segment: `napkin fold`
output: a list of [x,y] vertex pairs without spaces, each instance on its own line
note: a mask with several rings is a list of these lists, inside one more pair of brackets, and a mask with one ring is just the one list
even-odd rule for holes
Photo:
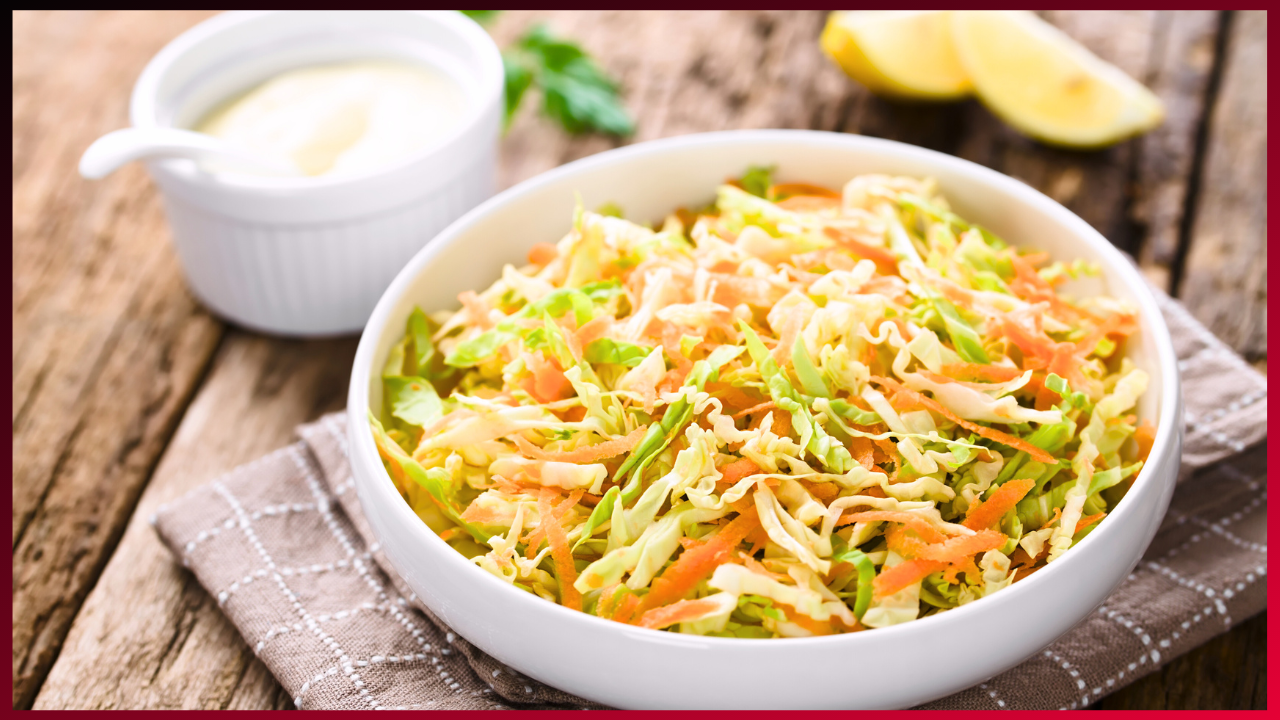
[[[365,521],[353,487],[343,415],[338,412],[298,428],[299,441],[237,469],[159,509],[151,521],[176,558],[189,567],[300,708],[345,709],[372,708],[491,709],[600,707],[527,677],[481,652],[434,617],[391,568]],[[932,709],[1042,709],[1083,707],[1147,674],[1266,607],[1266,379],[1214,337],[1175,301],[1157,293],[1179,357],[1184,393],[1186,432],[1178,489],[1157,535],[1136,568],[1106,602],[1072,630],[1020,665],[981,684],[923,706]]]

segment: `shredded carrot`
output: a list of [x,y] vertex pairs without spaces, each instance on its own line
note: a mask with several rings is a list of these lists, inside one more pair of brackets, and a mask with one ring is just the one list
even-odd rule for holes
[[552,402],[569,396],[572,392],[572,385],[565,377],[562,370],[553,362],[545,358],[541,352],[533,352],[523,354],[526,366],[533,376],[527,381],[524,389],[540,402]]
[[875,445],[870,439],[860,436],[856,436],[851,438],[848,449],[855,460],[867,470],[872,470],[875,464]]
[[583,464],[593,463],[601,459],[612,457],[629,451],[635,447],[649,430],[645,425],[634,430],[626,436],[596,444],[567,451],[548,452],[532,444],[519,435],[513,436],[514,441],[523,454],[536,460]]
[[1006,536],[995,530],[986,529],[977,531],[974,535],[964,535],[951,538],[941,543],[927,545],[917,554],[921,559],[932,560],[949,563],[956,563],[972,557],[977,553],[995,549],[1001,547],[1007,540]]
[[914,530],[927,542],[940,542],[946,539],[942,533],[924,518],[918,515],[903,511],[896,511],[875,510],[843,514],[836,525],[841,526],[856,522],[882,521],[900,523]]
[[780,207],[788,210],[804,212],[810,212],[831,209],[838,209],[842,202],[837,198],[829,198],[810,195],[793,195],[775,203]]
[[752,406],[738,412],[733,415],[736,420],[746,416],[762,412],[776,408],[777,406],[775,402],[771,400],[769,401]]
[[988,439],[1025,452],[1033,459],[1046,464],[1052,464],[1057,461],[1047,452],[1023,440],[994,429],[964,420],[937,401],[908,389],[891,379],[874,376],[870,379],[883,386],[918,398],[920,403],[968,430]]
[[[721,272],[711,272],[708,281],[716,286],[715,292],[710,299],[727,307],[733,307],[739,304],[764,308],[770,307],[785,294],[785,290],[780,288],[764,278],[747,277]],[[738,270],[735,265],[732,270]]]
[[[946,375],[934,373],[925,369],[916,371],[921,375],[932,381],[939,383],[946,383],[958,385],[981,391],[992,390],[992,383],[988,382],[974,382],[962,380]],[[1029,380],[1025,387],[1029,388],[1034,387],[1033,380]]]
[[890,568],[882,570],[873,582],[873,596],[878,597],[884,597],[895,593],[923,579],[931,573],[946,569],[947,563],[932,560],[914,559],[904,561]]
[[969,579],[975,579],[981,576],[981,572],[974,561],[973,557],[969,557],[960,562],[951,564],[944,572],[943,577],[946,582],[950,583],[954,583],[958,582],[958,575],[964,573]]
[[768,188],[767,195],[771,198],[786,198],[790,196],[808,196],[838,200],[842,199],[841,193],[823,186],[806,183],[782,183],[772,185]]
[[1154,444],[1156,429],[1150,418],[1146,418],[1135,430],[1134,437],[1138,447],[1137,459],[1145,462],[1149,456],[1151,450]]
[[862,242],[851,233],[838,228],[828,226],[824,228],[824,234],[856,255],[874,262],[881,273],[888,275],[896,275],[898,271],[896,256],[890,251],[884,248],[875,247]]
[[1136,321],[1132,315],[1117,313],[1107,317],[1090,333],[1075,343],[1076,353],[1082,358],[1093,352],[1098,342],[1108,335],[1112,334],[1129,335],[1136,329]]
[[892,459],[896,460],[899,455],[896,446],[891,439],[873,439],[873,444],[875,445],[874,458],[876,465],[881,465]]
[[839,494],[840,488],[832,482],[816,482],[805,480],[799,482],[811,494],[816,498],[825,504],[836,498]]
[[1010,253],[1008,257],[1018,279],[1035,289],[1052,293],[1053,289],[1051,285],[1041,277],[1034,267],[1030,256],[1021,256],[1016,253]]
[[559,522],[559,517],[552,514],[551,500],[555,493],[548,488],[539,495],[538,504],[540,515],[539,529],[543,529],[550,545],[558,582],[560,587],[561,604],[571,609],[580,611],[582,607],[582,597],[574,586],[577,573],[565,533]]
[[575,490],[564,500],[558,505],[550,509],[551,515],[543,515],[541,502],[543,497],[551,498],[558,494],[556,488],[539,487],[539,525],[526,537],[526,559],[534,558],[544,536],[552,525],[559,527],[560,520],[567,511],[579,502],[584,492],[580,489]]
[[780,603],[775,606],[783,612],[788,621],[817,636],[824,636],[837,634],[833,621],[839,621],[834,615],[828,622],[820,621],[798,612],[790,606]]
[[884,536],[886,540],[888,549],[897,553],[905,558],[910,559],[919,557],[927,546],[916,534],[904,525],[892,524],[885,532]]
[[667,372],[657,384],[656,390],[661,393],[672,392],[682,386],[687,372],[684,368],[677,367]]
[[474,501],[461,513],[460,518],[469,523],[484,525],[494,525],[501,524],[509,520],[507,516],[496,509],[491,507],[482,507]]
[[736,418],[745,413],[738,411],[743,408],[753,408],[761,404],[761,400],[736,387],[723,383],[716,382],[706,384],[706,391],[713,396],[721,400],[724,412]]
[[717,468],[721,472],[722,476],[717,482],[718,485],[732,485],[746,477],[762,472],[762,469],[753,461],[748,458],[740,458],[740,459]]
[[1016,294],[1032,302],[1047,302],[1053,311],[1060,316],[1080,320],[1099,321],[1098,316],[1063,299],[1054,290],[1052,284],[1042,278],[1034,267],[1034,263],[1043,261],[1048,256],[1043,254],[1019,256],[1012,253],[1010,260],[1015,272],[1015,278],[1010,284],[1010,289]]
[[754,531],[744,540],[752,545],[747,552],[749,555],[753,556],[760,552],[771,541],[766,531],[763,527],[759,527]]
[[651,592],[645,596],[642,606],[645,610],[669,604],[684,597],[700,582],[707,577],[730,556],[739,543],[760,526],[759,518],[753,506],[749,511],[741,514],[727,525],[723,527],[702,546],[682,553],[675,562],[651,583]]
[[1096,523],[1105,517],[1106,513],[1099,513],[1082,518],[1077,524],[1074,533],[1078,533],[1084,529]]
[[797,337],[804,326],[805,318],[801,307],[794,307],[781,319],[779,328],[777,328],[778,342],[772,353],[774,359],[779,365],[784,367],[791,363],[791,353]]
[[1022,567],[1015,571],[1015,576],[1012,582],[1016,583],[1024,579],[1035,572],[1045,567],[1042,564],[1041,566],[1031,567]]
[[1042,527],[1049,527],[1053,525],[1060,520],[1061,516],[1061,508],[1054,508],[1053,514],[1047,523]]
[[679,540],[681,547],[687,550],[693,549],[701,546],[705,544],[705,541],[693,538],[685,537],[681,537]]
[[617,622],[626,623],[630,623],[640,605],[641,601],[638,596],[628,593],[622,601],[618,604],[617,608],[610,619]]
[[608,618],[615,602],[617,601],[617,591],[619,587],[619,583],[612,583],[602,589],[599,595],[599,599],[595,608],[595,614],[599,617],[604,618]]
[[1028,566],[1034,564],[1036,560],[1029,555],[1026,550],[1019,545],[1015,549],[1013,553],[1009,556],[1011,568],[1017,568],[1023,566]]
[[991,527],[1001,520],[1008,511],[1013,509],[1034,487],[1036,483],[1035,479],[1026,478],[1007,481],[997,489],[992,494],[985,502],[979,501],[968,509],[963,525],[974,530],[980,530]]
[[559,251],[555,245],[548,243],[537,243],[529,250],[528,257],[528,261],[532,264],[545,266],[558,257]]
[[966,378],[977,379],[996,383],[1009,381],[1022,375],[1023,371],[1015,367],[1010,367],[994,365],[985,365],[973,363],[950,363],[943,366],[943,375],[959,378]]
[[[1031,331],[1010,314],[1000,318],[1000,332],[1017,346],[1023,353],[1037,359],[1042,366],[1047,365],[1054,357],[1059,345],[1041,331]],[[1073,353],[1075,349],[1074,345],[1070,343],[1061,343]],[[1024,361],[1024,368],[1028,367]]]
[[851,270],[857,263],[846,250],[840,249],[824,249],[793,255],[790,262],[798,268],[807,271],[819,266],[825,266],[831,270]]
[[644,628],[658,629],[689,620],[719,608],[718,601],[704,598],[695,600],[681,600],[671,604],[646,610],[642,614],[636,624]]
[[586,416],[586,408],[581,405],[577,405],[556,413],[563,421],[570,422],[580,422]]
[[780,412],[776,413],[771,413],[773,416],[771,431],[780,437],[786,437],[791,433],[792,427],[792,418],[790,412]]
[[1042,377],[1039,376],[1043,373],[1037,372],[1028,382],[1024,389],[1033,393],[1035,398],[1034,404],[1035,410],[1042,411],[1048,410],[1055,406],[1062,401],[1061,395],[1046,386]]
[[482,329],[490,329],[493,325],[489,317],[489,308],[478,296],[474,291],[469,290],[463,292],[458,295],[458,299],[466,309],[473,322]]
[[574,332],[574,336],[583,349],[592,342],[605,336],[613,324],[614,320],[610,315],[604,314],[587,322]]

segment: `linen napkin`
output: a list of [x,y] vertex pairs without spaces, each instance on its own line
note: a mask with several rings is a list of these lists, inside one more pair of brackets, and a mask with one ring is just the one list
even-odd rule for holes
[[[582,708],[598,706],[528,678],[478,650],[434,617],[402,582],[382,554],[363,517],[346,458],[345,421],[339,412],[299,428],[300,441],[229,473],[160,509],[151,520],[177,559],[190,568],[301,709],[420,708],[447,709]],[[1216,339],[1176,302],[1158,293],[1181,365],[1187,430],[1178,487],[1169,511],[1152,545],[1121,587],[1080,624],[1023,664],[976,686],[923,706],[928,708],[1001,709],[1080,708],[1128,684],[1266,607],[1266,380]]]

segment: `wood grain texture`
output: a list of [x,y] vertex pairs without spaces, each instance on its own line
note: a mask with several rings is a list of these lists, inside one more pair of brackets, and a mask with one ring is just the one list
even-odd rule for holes
[[1139,256],[1140,265],[1149,279],[1160,288],[1171,292],[1172,270],[1187,232],[1185,207],[1193,191],[1193,170],[1202,158],[1197,155],[1198,140],[1204,124],[1206,97],[1215,60],[1215,46],[1222,22],[1222,13],[1213,11],[1162,12],[1157,19],[1146,83],[1165,103],[1166,117],[1162,125],[1138,139],[1138,161],[1133,219],[1146,228]]
[[[747,128],[807,128],[864,134],[906,142],[957,155],[1015,176],[1063,203],[1123,249],[1134,251],[1141,243],[1129,212],[1137,154],[1132,140],[1100,152],[1083,153],[1049,148],[1017,134],[974,100],[953,104],[899,103],[882,100],[850,80],[822,54],[817,42],[826,13],[810,12],[609,12],[507,12],[492,27],[500,46],[510,42],[535,22],[546,22],[554,31],[578,39],[621,83],[626,103],[637,119],[637,141],[695,132]],[[1095,52],[1138,78],[1148,75],[1158,14],[1139,12],[1057,12],[1047,17]],[[502,148],[506,162],[501,177],[503,187],[558,165],[623,143],[596,135],[571,139],[535,113],[536,98],[528,98]]]
[[1210,120],[1200,194],[1196,201],[1195,222],[1179,295],[1198,319],[1230,346],[1252,361],[1266,354],[1266,331],[1267,111],[1267,12],[1236,12],[1230,24],[1220,90]]
[[[175,564],[146,521],[156,505],[290,440],[293,426],[341,404],[355,341],[308,343],[271,340],[232,331],[217,345],[222,326],[194,305],[183,286],[150,182],[134,167],[96,186],[77,180],[72,168],[82,148],[99,133],[123,125],[128,88],[147,57],[202,14],[64,14],[56,16],[16,13],[15,18],[15,176],[36,179],[15,191],[15,456],[23,420],[25,450],[32,454],[22,490],[30,528],[40,528],[38,508],[74,495],[40,477],[63,477],[62,465],[80,469],[74,491],[93,497],[94,516],[60,515],[89,525],[56,531],[99,569],[115,549],[69,633],[39,619],[39,603],[18,604],[19,575],[70,620],[99,573],[65,574],[42,586],[40,558],[19,560],[19,514],[18,465],[15,469],[15,705],[18,699],[20,626],[53,630],[22,630],[25,649],[40,635],[47,660],[63,649],[37,698],[36,707],[285,707],[293,705],[190,574]],[[622,85],[625,102],[638,120],[636,141],[709,130],[762,127],[816,128],[886,137],[956,154],[1020,178],[1067,205],[1125,250],[1155,248],[1192,239],[1175,196],[1188,193],[1198,156],[1184,139],[1203,123],[1205,95],[1202,38],[1217,31],[1211,16],[1144,12],[1048,14],[1049,19],[1134,76],[1150,80],[1170,109],[1170,123],[1155,134],[1093,154],[1054,150],[1020,137],[975,101],[938,106],[885,103],[845,77],[817,48],[825,12],[503,12],[491,30],[501,47],[539,20],[580,41]],[[1255,640],[1262,626],[1252,621],[1107,699],[1120,707],[1265,705],[1265,653]],[[538,113],[531,96],[502,143],[499,185],[503,188],[570,160],[623,144],[598,135],[568,137]],[[113,469],[121,454],[108,433],[87,446],[77,435],[111,430],[124,437],[128,409],[166,382],[172,387],[152,415],[169,423],[139,437],[126,469]],[[1230,695],[1187,695],[1187,680],[1200,666],[1221,662],[1222,652],[1253,653],[1239,668],[1242,685]],[[89,331],[104,323],[143,327],[126,356]],[[80,145],[64,138],[42,140],[64,117],[85,124]],[[38,662],[24,660],[23,686],[28,705],[43,675]],[[49,323],[49,307],[93,314],[79,325]],[[85,51],[104,70],[93,84],[78,77]],[[1169,264],[1155,250],[1141,256],[1157,273]],[[49,237],[76,238],[60,251],[39,245]],[[192,390],[217,346],[216,359],[192,402]],[[25,265],[49,276],[18,277],[19,256]],[[159,465],[139,502],[141,485],[163,449]],[[93,119],[78,116],[80,104],[101,108]],[[86,418],[110,417],[110,429],[82,420]],[[19,103],[19,74],[28,94]],[[1157,179],[1173,189],[1148,189]],[[132,395],[117,399],[105,387]],[[136,282],[144,267],[151,282]]]
[[70,13],[18,13],[14,15],[13,454],[13,674],[15,707],[27,707],[58,651],[76,611],[112,551],[147,478],[216,347],[223,328],[185,290],[157,198],[140,168],[134,166],[99,184],[82,180],[75,169],[80,154],[98,135],[125,125],[129,90],[144,64],[167,40],[198,18],[198,14],[162,15]]
[[35,708],[292,708],[292,702],[191,573],[175,562],[148,521],[159,505],[173,500],[228,470],[293,441],[293,426],[343,406],[357,339],[303,342],[268,339],[233,330],[221,347],[208,380],[182,420],[99,583],[86,600],[60,656],[36,699]]

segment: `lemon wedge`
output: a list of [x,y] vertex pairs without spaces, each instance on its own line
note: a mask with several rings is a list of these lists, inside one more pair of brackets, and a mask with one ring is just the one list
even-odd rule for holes
[[946,100],[968,95],[971,85],[953,45],[948,11],[837,11],[830,14],[821,38],[821,47],[848,75],[878,94],[911,99]]
[[1028,11],[962,11],[951,14],[955,49],[979,97],[991,110],[1015,128],[1046,143],[1078,148],[1101,147],[1150,129],[1164,120],[1163,103],[1149,90],[1116,67],[1100,59],[1065,34]]

